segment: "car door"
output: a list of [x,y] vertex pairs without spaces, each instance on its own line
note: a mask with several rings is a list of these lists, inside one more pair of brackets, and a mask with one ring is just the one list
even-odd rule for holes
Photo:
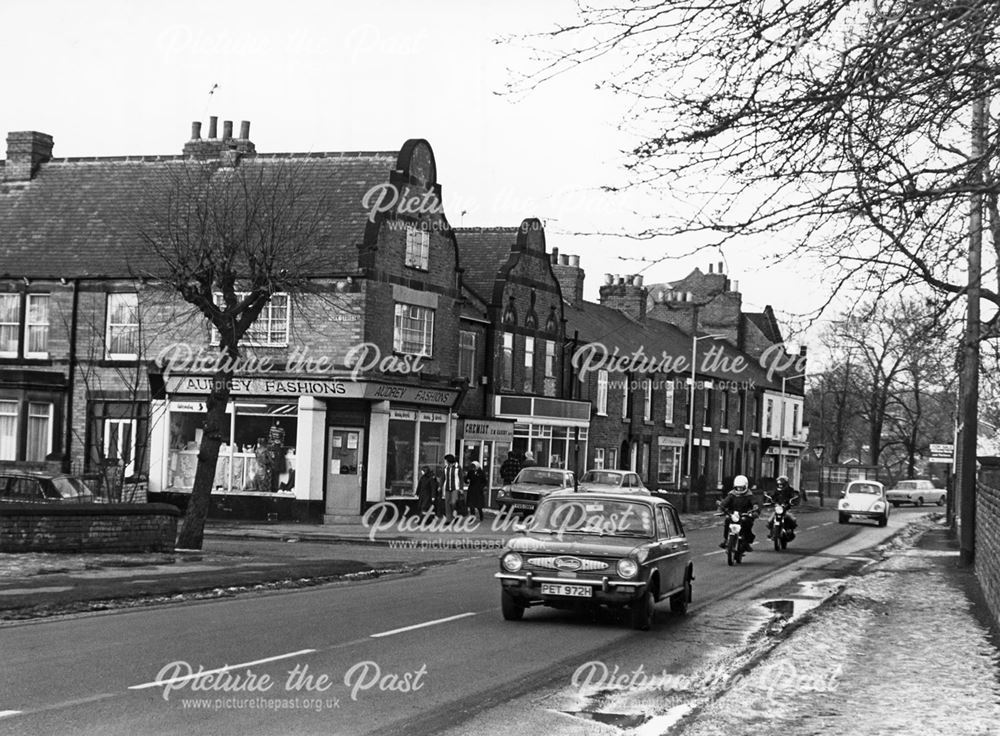
[[675,511],[666,505],[658,505],[657,510],[658,521],[664,530],[663,544],[665,553],[661,559],[660,566],[660,576],[664,592],[679,587],[683,584],[684,568],[689,555],[689,547],[687,539],[684,535]]

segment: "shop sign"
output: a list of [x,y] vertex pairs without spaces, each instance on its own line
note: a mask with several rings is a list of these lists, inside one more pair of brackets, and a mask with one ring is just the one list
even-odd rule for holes
[[389,415],[391,420],[399,420],[414,421],[416,418],[416,412],[411,410],[394,409],[390,409]]
[[447,422],[448,418],[447,414],[435,412],[420,412],[420,420],[423,422],[431,422],[442,423]]
[[681,438],[665,436],[658,436],[657,441],[659,447],[683,447],[685,444],[685,440]]
[[464,441],[492,441],[512,443],[514,434],[514,423],[485,420],[465,420],[463,437]]
[[448,390],[432,389],[400,385],[375,383],[361,384],[364,388],[364,398],[437,406],[452,406],[457,396],[457,392]]
[[182,412],[205,413],[207,410],[207,405],[203,402],[189,401],[172,401],[169,406],[170,410],[176,412]]

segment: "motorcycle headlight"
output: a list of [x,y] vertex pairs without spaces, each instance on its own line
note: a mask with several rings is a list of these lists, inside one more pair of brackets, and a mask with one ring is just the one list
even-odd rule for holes
[[521,570],[523,566],[523,558],[518,552],[508,552],[502,557],[501,564],[504,569],[509,572],[517,572]]
[[740,516],[739,512],[738,512],[733,511],[730,517],[730,518],[732,522],[736,523],[740,522]]
[[637,562],[631,559],[626,558],[621,560],[617,563],[617,571],[619,576],[623,578],[634,578],[638,574],[639,566]]
[[774,507],[774,510],[775,514],[779,515],[783,513],[784,509],[782,505],[779,504]]

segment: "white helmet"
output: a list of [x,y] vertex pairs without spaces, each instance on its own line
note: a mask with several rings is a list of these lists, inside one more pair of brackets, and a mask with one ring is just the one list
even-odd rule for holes
[[734,478],[733,484],[735,488],[739,489],[741,488],[745,490],[749,485],[749,482],[747,477],[743,475],[739,475]]

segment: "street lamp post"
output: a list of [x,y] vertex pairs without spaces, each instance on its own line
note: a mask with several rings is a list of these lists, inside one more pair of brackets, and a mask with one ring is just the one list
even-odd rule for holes
[[703,335],[701,336],[693,336],[692,341],[691,374],[691,382],[689,400],[689,429],[687,462],[688,492],[693,491],[693,467],[692,469],[693,447],[694,413],[695,383],[696,371],[696,356],[697,342],[702,339],[720,339],[723,335]]
[[794,375],[782,377],[781,404],[781,416],[779,440],[779,457],[778,461],[779,475],[785,475],[787,471],[787,464],[784,460],[783,450],[785,429],[785,409],[786,381],[806,376],[806,373]]

